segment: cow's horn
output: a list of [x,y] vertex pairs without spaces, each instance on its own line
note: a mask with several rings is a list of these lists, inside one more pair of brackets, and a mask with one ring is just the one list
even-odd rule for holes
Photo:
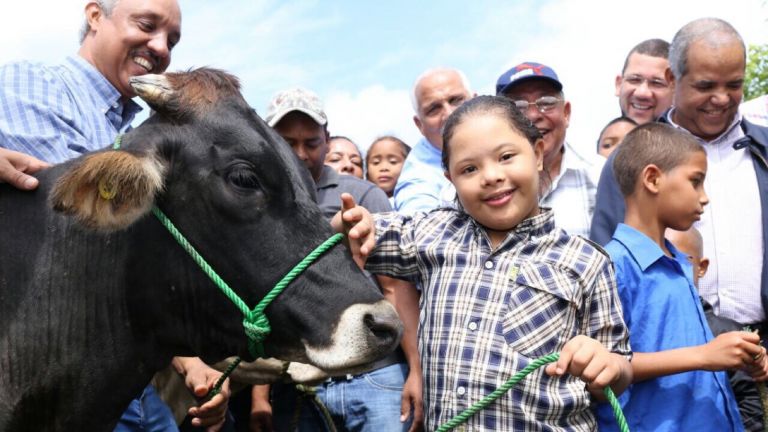
[[137,95],[150,104],[157,106],[162,106],[168,102],[174,94],[174,90],[166,76],[157,74],[146,74],[148,75],[135,76],[130,78],[130,83]]

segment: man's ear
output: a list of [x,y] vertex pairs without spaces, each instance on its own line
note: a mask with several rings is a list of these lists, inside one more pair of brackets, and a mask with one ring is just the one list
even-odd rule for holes
[[544,141],[540,138],[534,143],[533,148],[534,152],[537,162],[537,171],[543,171],[544,169],[543,161],[544,145]]
[[152,155],[138,155],[125,151],[105,151],[84,156],[81,162],[73,166],[59,178],[50,195],[50,200],[54,210],[73,216],[86,227],[102,231],[112,231],[126,228],[150,210],[154,202],[155,196],[163,187],[164,175],[164,166]]
[[673,90],[676,83],[676,80],[674,75],[672,72],[670,67],[666,67],[664,75],[665,75],[665,79],[670,85]]
[[710,262],[709,258],[703,257],[701,258],[700,258],[698,267],[699,267],[698,273],[698,277],[700,278],[704,277],[707,272]]
[[101,7],[98,2],[94,1],[89,1],[85,7],[85,18],[88,25],[89,31],[93,30],[98,28],[101,18],[103,18],[103,11]]
[[663,172],[654,164],[648,164],[643,170],[640,178],[643,188],[654,194],[658,193],[659,189],[659,186],[663,176]]
[[620,91],[621,85],[623,81],[623,77],[621,75],[617,75],[615,79],[615,96],[620,96]]
[[414,115],[413,118],[414,123],[417,128],[422,134],[423,136],[422,126],[423,126],[421,121],[418,115]]

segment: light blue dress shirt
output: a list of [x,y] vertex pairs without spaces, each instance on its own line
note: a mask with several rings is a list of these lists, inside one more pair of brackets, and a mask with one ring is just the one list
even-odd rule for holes
[[425,212],[439,207],[444,204],[441,194],[448,189],[452,190],[452,184],[445,178],[441,160],[442,156],[441,151],[432,145],[426,138],[422,138],[414,147],[405,160],[400,176],[394,190],[395,209],[402,214],[412,215],[417,212]]
[[62,64],[51,66],[26,62],[9,63],[0,67],[0,146],[34,156],[49,163],[59,163],[93,150],[101,149],[111,144],[117,134],[127,130],[135,116],[142,108],[131,100],[125,101],[117,90],[95,67],[79,56],[70,56]]

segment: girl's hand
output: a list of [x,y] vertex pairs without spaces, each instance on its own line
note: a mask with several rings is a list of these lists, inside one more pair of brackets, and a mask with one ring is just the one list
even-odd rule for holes
[[588,384],[588,388],[593,395],[602,399],[602,389],[610,385],[618,395],[631,381],[631,367],[627,359],[620,355],[609,352],[604,346],[597,341],[584,335],[579,335],[567,342],[561,351],[559,360],[546,366],[545,372],[551,376],[561,376],[567,373],[579,378]]
[[340,212],[335,215],[331,221],[333,227],[336,231],[346,235],[345,241],[351,250],[353,258],[358,265],[362,268],[368,255],[375,245],[375,223],[371,214],[368,210],[363,207],[356,204],[353,197],[348,192],[341,195],[342,203],[342,207]]

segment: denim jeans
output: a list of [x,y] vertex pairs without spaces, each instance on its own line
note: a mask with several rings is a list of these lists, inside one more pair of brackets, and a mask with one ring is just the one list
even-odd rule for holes
[[152,385],[148,385],[136,399],[132,400],[113,431],[118,432],[178,432],[178,428],[176,424],[175,419],[167,405],[162,401]]
[[[338,431],[381,432],[392,432],[407,431],[411,422],[410,417],[406,422],[400,423],[400,413],[402,389],[408,373],[407,364],[401,363],[381,368],[368,373],[354,376],[348,379],[335,379],[316,386],[317,395],[328,410]],[[328,431],[324,417],[318,406],[311,401],[311,396],[301,395],[292,384],[275,384],[273,388],[272,398],[274,430],[279,432],[286,431],[294,432],[292,428],[296,423],[297,401],[301,401],[297,431],[301,432],[320,431]]]

